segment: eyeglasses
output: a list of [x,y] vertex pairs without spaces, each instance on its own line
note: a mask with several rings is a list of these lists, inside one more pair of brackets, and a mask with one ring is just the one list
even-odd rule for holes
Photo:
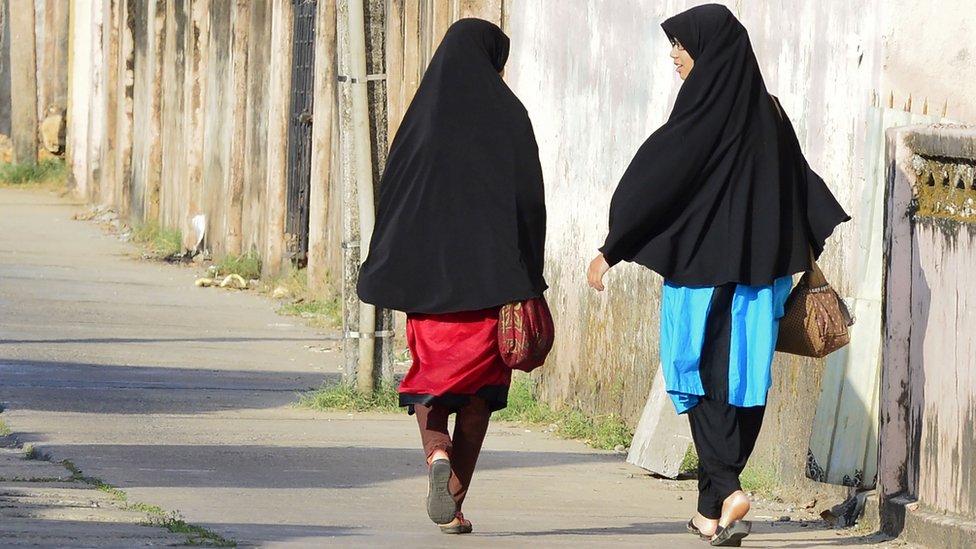
[[677,40],[675,39],[671,39],[670,41],[671,45],[679,51],[685,51],[685,47]]

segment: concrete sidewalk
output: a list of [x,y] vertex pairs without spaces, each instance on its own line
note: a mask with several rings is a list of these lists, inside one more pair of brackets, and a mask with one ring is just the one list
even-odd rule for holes
[[[90,476],[126,492],[129,501],[156,506],[247,547],[707,547],[683,529],[695,506],[695,482],[660,481],[625,463],[622,455],[600,451],[519,425],[492,424],[464,512],[476,528],[472,536],[444,536],[428,521],[423,507],[426,479],[415,421],[407,415],[319,413],[293,407],[297,394],[339,374],[339,332],[305,327],[300,320],[274,315],[275,302],[249,293],[193,287],[199,269],[149,263],[130,257],[133,250],[92,223],[71,219],[84,208],[40,191],[0,188],[0,400],[11,441],[30,445],[50,462],[29,460],[10,447],[0,454],[0,546],[71,547],[129,547],[189,544],[189,536],[137,525],[144,518],[76,478]],[[754,533],[743,546],[809,548],[849,546],[910,547],[906,543],[829,529],[809,511],[788,511],[788,504],[754,508]],[[57,463],[69,459],[81,473],[73,475]],[[814,512],[837,502],[822,502]]]

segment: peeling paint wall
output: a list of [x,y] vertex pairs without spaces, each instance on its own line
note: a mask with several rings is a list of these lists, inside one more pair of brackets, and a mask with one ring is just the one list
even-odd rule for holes
[[912,346],[920,345],[921,362],[912,362],[909,368],[918,368],[924,384],[914,396],[919,399],[922,412],[920,419],[921,441],[917,498],[927,507],[936,512],[957,514],[976,520],[976,357],[976,340],[968,335],[976,332],[976,294],[967,277],[976,261],[976,226],[969,223],[937,218],[923,218],[916,225],[918,261],[913,277],[913,328]]
[[[559,329],[552,364],[540,375],[549,401],[580,405],[594,413],[617,413],[636,421],[657,365],[659,277],[639,267],[623,265],[611,271],[607,295],[597,295],[585,286],[584,269],[605,236],[610,195],[635,151],[648,135],[665,121],[680,84],[668,55],[670,47],[658,23],[694,3],[680,1],[620,0],[597,2],[576,1],[577,9],[567,9],[566,2],[512,2],[508,14],[513,45],[507,78],[530,112],[538,139],[546,177],[549,218],[547,277]],[[877,24],[860,16],[875,7],[875,0],[845,3],[828,10],[799,0],[781,3],[729,4],[748,28],[770,91],[778,96],[794,121],[811,164],[824,176],[843,204],[852,210],[864,185],[861,134],[878,76],[869,42],[850,43],[850,33],[871,36]],[[840,288],[845,284],[837,266],[851,227],[839,231],[824,263],[828,275]],[[836,93],[842,82],[844,94]],[[811,396],[802,385],[801,394]]]
[[[700,3],[682,0],[566,0],[559,2],[520,0],[505,3],[504,19],[513,47],[505,78],[529,110],[539,144],[546,179],[549,222],[546,269],[558,338],[548,365],[537,373],[544,397],[549,403],[576,406],[596,415],[618,413],[635,425],[658,364],[659,276],[629,264],[612,269],[606,294],[598,295],[586,287],[584,270],[606,234],[608,203],[618,180],[642,141],[666,120],[680,84],[668,55],[670,47],[658,24],[670,16]],[[921,74],[936,76],[924,86],[954,79],[962,83],[976,81],[976,64],[931,67],[933,55],[906,59],[896,67],[888,62],[921,39],[941,49],[966,34],[976,6],[963,0],[948,2],[962,16],[946,20],[938,37],[928,33],[905,36],[910,24],[897,5],[874,0],[812,2],[785,0],[757,2],[724,1],[748,29],[769,91],[778,96],[793,121],[808,160],[855,219],[837,229],[820,264],[841,295],[850,295],[856,274],[876,267],[858,246],[871,230],[863,199],[884,183],[868,163],[882,149],[884,128],[869,124],[872,111],[892,105],[921,114],[923,103],[893,105],[892,96],[925,95],[922,84],[906,77]],[[823,362],[777,355],[766,423],[756,454],[758,462],[776,472],[780,479],[802,490],[807,446],[824,368]],[[960,86],[947,86],[944,93],[950,105],[975,104],[971,91]],[[949,115],[976,117],[976,113],[950,108]]]
[[888,499],[900,497],[903,502],[917,501],[921,510],[971,521],[976,518],[976,346],[971,335],[976,329],[976,290],[967,278],[976,262],[976,223],[971,214],[973,182],[970,177],[976,164],[976,128],[916,127],[893,130],[889,135],[890,167],[887,216],[886,313],[884,331],[886,345],[883,353],[881,494]]

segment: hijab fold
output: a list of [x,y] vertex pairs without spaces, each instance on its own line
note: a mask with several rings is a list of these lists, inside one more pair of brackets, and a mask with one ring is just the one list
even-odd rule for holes
[[694,59],[694,66],[681,88],[668,121],[642,144],[621,179],[611,201],[608,238],[600,249],[610,265],[629,260],[650,268],[674,283],[687,286],[716,286],[731,282],[747,285],[770,285],[776,278],[810,269],[812,255],[819,257],[826,239],[838,224],[849,219],[822,179],[807,165],[791,123],[765,86],[746,30],[725,6],[710,4],[690,9],[667,20],[661,26],[671,41],[678,41]]
[[545,231],[545,207],[542,174],[536,142],[526,110],[499,75],[509,56],[509,38],[494,24],[478,19],[463,19],[451,25],[437,50],[406,113],[393,142],[380,185],[376,222],[367,258],[359,273],[358,294],[364,302],[407,312],[435,314],[479,310],[541,295],[546,287],[542,272]]

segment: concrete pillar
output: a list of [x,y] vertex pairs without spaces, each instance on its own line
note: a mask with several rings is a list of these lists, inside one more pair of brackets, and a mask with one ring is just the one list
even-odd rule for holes
[[131,199],[131,217],[147,221],[158,221],[159,211],[159,188],[161,164],[161,131],[160,118],[163,33],[164,9],[153,0],[128,0],[134,23],[132,35],[134,47],[133,84],[131,107],[132,130],[131,135],[132,146],[130,175]]
[[[86,161],[84,165],[84,179],[79,186],[79,195],[97,204],[103,203],[101,187],[104,141],[106,129],[106,86],[105,75],[106,69],[105,42],[104,35],[107,31],[105,23],[106,0],[94,0],[90,6],[90,24],[88,28],[91,34],[90,39],[86,41],[90,46],[90,70],[87,81],[91,83],[88,107],[85,111],[85,120],[76,120],[73,124],[85,124],[86,131],[79,131],[83,140],[84,151],[78,150],[77,154],[84,154]],[[80,41],[85,41],[84,36],[78,36]],[[85,31],[79,29],[79,35]],[[79,87],[83,83],[79,79]]]
[[163,59],[166,35],[165,30],[167,20],[165,6],[150,0],[147,5],[151,8],[147,14],[148,30],[149,36],[147,40],[150,50],[145,59],[152,64],[151,79],[147,92],[150,96],[147,106],[148,110],[147,147],[145,154],[146,167],[144,173],[145,180],[144,203],[144,218],[148,221],[160,222],[160,192],[162,168],[162,153],[163,149],[162,134]]
[[165,6],[165,24],[161,67],[162,71],[160,108],[161,112],[161,143],[159,194],[160,220],[166,226],[180,228],[183,232],[183,249],[193,248],[196,243],[196,233],[186,233],[187,217],[187,150],[189,146],[187,139],[189,115],[186,105],[191,93],[187,78],[190,73],[187,55],[189,42],[191,5],[183,2],[167,2]]
[[134,4],[141,0],[118,0],[117,9],[117,38],[116,81],[118,87],[116,121],[114,186],[120,213],[141,221],[143,217],[142,207],[144,198],[144,180],[135,182],[132,176],[133,142],[134,72],[134,33],[135,27]]
[[197,1],[192,3],[189,14],[190,18],[185,36],[185,100],[184,138],[186,145],[186,179],[181,192],[181,203],[184,209],[182,217],[182,234],[185,248],[192,248],[196,242],[196,234],[191,221],[194,216],[204,213],[202,209],[203,152],[205,139],[205,112],[208,72],[207,68],[210,34],[210,2]]
[[283,270],[287,194],[287,176],[288,124],[291,83],[291,60],[293,25],[293,8],[290,0],[273,0],[272,25],[272,44],[269,95],[268,148],[268,166],[266,196],[267,210],[267,238],[263,255],[264,275],[275,276]]
[[68,51],[68,22],[69,2],[54,0],[45,0],[44,5],[44,17],[41,25],[42,31],[39,42],[39,51],[41,55],[39,65],[41,77],[39,83],[39,110],[42,114],[49,106],[54,105],[60,108],[65,108],[67,99]]
[[338,143],[335,112],[337,108],[336,89],[336,14],[335,3],[328,1],[319,1],[317,14],[312,137],[312,150],[310,184],[309,233],[307,272],[309,286],[317,291],[328,290],[328,281],[341,275],[341,224],[335,222],[341,220],[341,198],[335,191],[338,184],[335,173]]
[[242,251],[243,180],[245,176],[247,84],[249,31],[250,27],[250,0],[236,0],[233,16],[232,74],[233,85],[230,91],[233,95],[230,122],[232,124],[230,144],[230,159],[227,180],[227,190],[228,202],[225,223],[225,248],[227,253],[239,255]]
[[10,0],[9,8],[11,37],[11,48],[10,53],[11,65],[18,68],[11,72],[12,139],[15,151],[15,162],[35,164],[37,160],[38,127],[35,34],[35,23],[34,0]]
[[263,1],[251,4],[249,12],[247,90],[247,106],[245,118],[245,159],[242,212],[242,246],[244,250],[256,249],[263,254],[268,240],[266,199],[268,150],[268,117],[271,62],[272,5]]
[[121,25],[121,16],[119,4],[122,0],[103,0],[104,6],[102,17],[102,38],[104,105],[102,115],[105,121],[104,143],[101,149],[100,170],[100,177],[93,180],[94,184],[98,186],[98,192],[101,202],[119,208],[121,196],[117,186],[118,123],[119,105],[119,29]]

